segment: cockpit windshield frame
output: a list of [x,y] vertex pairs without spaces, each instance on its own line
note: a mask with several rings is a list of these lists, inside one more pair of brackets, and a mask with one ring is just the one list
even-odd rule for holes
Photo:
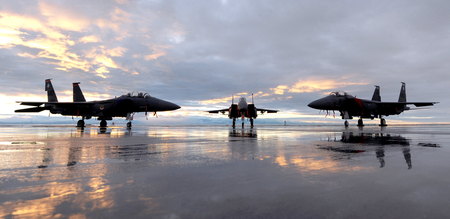
[[329,96],[342,97],[347,97],[352,98],[354,97],[346,92],[342,91],[333,91],[335,92],[331,92],[329,95]]
[[152,97],[150,94],[142,92],[134,91],[130,93],[125,94],[127,95],[121,95],[124,97],[130,97],[139,98],[148,99]]

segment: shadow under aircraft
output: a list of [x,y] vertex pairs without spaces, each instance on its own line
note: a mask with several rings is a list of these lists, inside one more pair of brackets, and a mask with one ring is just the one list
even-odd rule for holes
[[398,102],[381,102],[380,87],[376,86],[372,99],[373,100],[360,99],[348,94],[345,92],[333,92],[328,96],[311,102],[308,106],[315,109],[327,111],[327,116],[329,111],[339,111],[341,117],[346,120],[344,124],[347,128],[349,124],[347,119],[353,119],[354,116],[360,118],[358,121],[358,126],[363,126],[363,118],[369,118],[373,120],[375,118],[380,118],[380,126],[386,126],[386,122],[383,116],[396,115],[400,114],[405,111],[411,109],[406,105],[413,105],[417,107],[432,106],[439,102],[407,102],[406,97],[406,86],[404,82],[402,82],[402,86],[400,92]]
[[249,118],[251,125],[252,128],[253,126],[253,119],[256,119],[258,115],[257,114],[258,111],[261,112],[261,115],[267,112],[268,113],[277,113],[278,111],[279,110],[260,109],[255,107],[253,99],[253,93],[252,96],[252,103],[248,105],[246,98],[242,97],[239,100],[238,104],[234,104],[234,94],[232,98],[232,103],[230,107],[229,108],[217,110],[207,111],[205,112],[214,113],[219,113],[225,114],[225,112],[228,112],[228,117],[233,120],[232,128],[233,127],[235,127],[236,119],[238,118],[242,118],[242,127],[244,127],[244,120],[245,118]]
[[132,124],[131,121],[135,113],[139,112],[143,112],[147,115],[148,112],[153,112],[155,116],[157,111],[169,111],[178,109],[181,107],[173,103],[150,96],[148,93],[134,92],[111,99],[96,101],[86,101],[84,96],[79,86],[79,82],[73,84],[73,102],[58,102],[58,100],[50,79],[45,79],[45,92],[47,90],[48,102],[28,102],[16,101],[22,105],[35,106],[30,108],[15,110],[16,113],[25,113],[40,112],[48,109],[53,114],[60,114],[66,116],[81,116],[82,119],[77,122],[77,127],[84,127],[85,125],[84,119],[90,119],[97,116],[97,120],[101,120],[100,127],[107,127],[107,123],[106,120],[112,120],[113,117],[123,117],[128,120],[127,127],[131,128]]

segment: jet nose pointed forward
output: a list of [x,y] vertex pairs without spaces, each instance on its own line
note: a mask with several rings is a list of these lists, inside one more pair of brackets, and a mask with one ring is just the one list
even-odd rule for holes
[[182,108],[178,105],[173,103],[171,103],[172,107],[171,105],[172,110],[176,110]]
[[322,109],[324,106],[322,99],[318,99],[320,100],[316,100],[308,104],[308,107],[315,109]]
[[172,110],[176,110],[180,108],[182,108],[178,105],[167,101],[164,101],[161,105],[163,106],[161,107],[168,111]]
[[163,100],[153,97],[147,99],[146,108],[145,110],[148,111],[167,111],[176,110],[182,107],[179,106],[179,105],[172,103],[168,101]]

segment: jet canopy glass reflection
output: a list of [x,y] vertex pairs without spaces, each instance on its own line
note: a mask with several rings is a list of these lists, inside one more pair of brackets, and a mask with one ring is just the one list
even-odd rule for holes
[[330,96],[341,97],[353,98],[355,97],[351,95],[346,92],[342,91],[334,91],[336,92],[332,92],[328,95]]
[[123,95],[120,97],[134,97],[146,99],[150,99],[152,96],[150,94],[136,91],[134,91],[130,93],[125,94],[127,95]]

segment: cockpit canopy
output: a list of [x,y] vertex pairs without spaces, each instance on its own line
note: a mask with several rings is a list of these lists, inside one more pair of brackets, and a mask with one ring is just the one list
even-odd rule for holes
[[246,102],[246,98],[242,97],[240,99],[239,97],[239,102],[243,102],[242,101]]
[[134,91],[130,93],[128,93],[125,95],[122,96],[129,97],[134,97],[146,99],[148,99],[152,96],[150,94],[141,92]]
[[343,91],[334,91],[336,92],[331,92],[329,96],[342,97],[343,97],[353,98],[353,96]]

